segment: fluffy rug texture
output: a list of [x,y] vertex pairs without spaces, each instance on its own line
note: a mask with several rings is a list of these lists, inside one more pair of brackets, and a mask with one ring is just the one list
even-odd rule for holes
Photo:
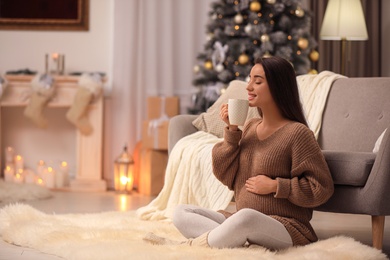
[[203,247],[193,247],[185,245],[151,245],[141,239],[149,232],[153,232],[158,235],[179,241],[184,239],[169,221],[147,221],[137,218],[134,211],[124,212],[107,212],[91,214],[46,214],[27,205],[21,204],[13,204],[3,207],[0,211],[0,233],[4,241],[25,247],[33,248],[45,253],[62,257],[66,259],[113,259],[117,260],[124,259],[226,259],[287,259],[291,260],[314,259],[365,259],[388,259],[381,251],[362,244],[351,238],[339,236],[324,240],[302,247],[293,247],[283,251],[273,252],[261,247],[228,249],[214,249]]
[[52,196],[52,194],[49,189],[33,184],[21,183],[23,184],[14,183],[10,182],[6,182],[0,179],[0,203],[11,202],[26,201],[31,200],[44,199],[48,198]]

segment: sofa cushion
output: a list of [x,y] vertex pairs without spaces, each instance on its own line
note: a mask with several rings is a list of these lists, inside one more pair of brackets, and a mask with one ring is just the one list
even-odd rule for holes
[[323,150],[323,153],[333,178],[334,184],[339,185],[343,185],[356,186],[360,187],[364,186],[367,180],[372,168],[376,157],[376,153],[356,152],[343,152],[335,151]]
[[[221,119],[219,114],[221,105],[228,102],[228,98],[247,99],[247,93],[246,88],[247,84],[245,81],[235,80],[229,83],[229,85],[227,89],[207,111],[199,115],[192,123],[198,130],[204,131],[214,135],[220,138],[224,137],[223,136],[223,130],[226,125]],[[259,117],[259,115],[256,107],[250,107],[248,111],[247,120],[255,117]]]

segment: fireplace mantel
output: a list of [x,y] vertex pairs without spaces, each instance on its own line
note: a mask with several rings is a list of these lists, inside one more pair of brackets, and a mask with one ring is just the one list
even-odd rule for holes
[[[76,149],[77,153],[76,158],[76,172],[75,179],[71,180],[70,186],[70,190],[95,191],[102,191],[107,189],[107,184],[102,178],[102,157],[103,135],[103,98],[99,97],[91,103],[88,109],[89,120],[93,128],[92,134],[88,135],[83,135],[75,127],[76,135]],[[21,107],[26,106],[29,102],[29,98],[31,94],[31,87],[30,83],[34,76],[6,75],[8,85],[3,94],[0,101],[0,109],[6,107]],[[77,91],[79,76],[54,76],[55,82],[55,94],[47,105],[47,108],[62,107],[70,107],[73,103],[74,96]],[[1,132],[1,119],[0,117],[0,134]],[[0,159],[0,168],[3,169]],[[0,148],[1,146],[1,137],[0,139]],[[0,152],[1,157],[3,151]]]

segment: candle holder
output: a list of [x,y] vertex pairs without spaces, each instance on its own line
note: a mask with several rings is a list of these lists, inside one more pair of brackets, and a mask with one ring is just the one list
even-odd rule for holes
[[[52,74],[61,75],[63,75],[65,71],[65,55],[63,54],[56,53],[52,53],[51,56],[54,63],[55,64],[54,69],[53,71],[52,69]],[[45,69],[46,73],[50,73],[48,71],[49,65],[49,61],[48,54],[46,54],[45,59]]]
[[130,193],[132,192],[133,188],[134,177],[133,174],[133,168],[134,162],[132,157],[127,151],[127,146],[124,146],[124,148],[122,152],[119,157],[115,160],[114,165],[114,174],[115,190],[119,192]]

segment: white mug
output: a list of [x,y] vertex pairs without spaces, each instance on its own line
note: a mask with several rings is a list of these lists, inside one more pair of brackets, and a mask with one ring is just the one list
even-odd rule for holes
[[229,99],[228,102],[228,113],[229,121],[230,125],[234,125],[243,126],[246,120],[249,107],[249,103],[248,100],[242,99]]

